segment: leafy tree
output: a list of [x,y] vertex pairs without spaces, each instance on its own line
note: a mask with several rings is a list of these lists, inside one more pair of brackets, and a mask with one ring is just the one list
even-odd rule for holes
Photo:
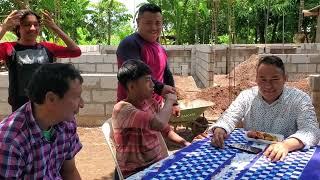
[[[134,30],[128,25],[133,17],[127,13],[127,10],[124,5],[116,0],[102,0],[96,4],[92,4],[93,9],[93,13],[89,20],[89,24],[88,28],[91,33],[91,37],[97,39],[97,43],[110,45],[112,39],[118,39],[117,37],[123,37],[123,33],[125,32],[129,34]],[[111,35],[118,36],[116,37],[112,38]],[[120,39],[119,41],[112,41],[119,43]]]

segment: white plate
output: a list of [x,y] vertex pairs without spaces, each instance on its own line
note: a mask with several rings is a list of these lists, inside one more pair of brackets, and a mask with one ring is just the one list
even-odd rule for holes
[[284,136],[280,134],[268,133],[269,134],[277,137],[278,141],[271,141],[259,139],[249,138],[247,135],[248,130],[247,132],[246,130],[244,136],[246,140],[255,142],[259,143],[270,144],[277,142],[280,142],[284,140]]

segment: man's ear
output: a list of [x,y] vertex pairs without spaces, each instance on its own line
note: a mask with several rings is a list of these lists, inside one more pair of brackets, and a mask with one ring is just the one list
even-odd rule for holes
[[50,91],[46,93],[45,98],[45,102],[50,103],[55,103],[58,97],[56,94],[51,91]]
[[129,82],[128,81],[127,86],[128,91],[132,91],[135,87],[133,82]]

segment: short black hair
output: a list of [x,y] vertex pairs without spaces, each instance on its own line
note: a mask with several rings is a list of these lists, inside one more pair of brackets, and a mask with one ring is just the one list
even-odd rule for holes
[[144,4],[139,8],[138,13],[138,18],[145,12],[147,12],[158,13],[158,12],[162,14],[162,10],[161,9],[158,5],[150,3],[145,3],[147,4]]
[[258,63],[257,66],[257,70],[261,64],[264,64],[273,65],[282,70],[283,74],[285,74],[285,67],[283,62],[280,57],[276,56],[265,56],[260,58]]
[[[20,23],[21,22],[29,15],[34,15],[38,21],[39,25],[41,22],[41,17],[36,13],[28,9],[24,9],[26,10],[19,10],[19,13],[23,14],[22,15],[20,19]],[[20,26],[21,25],[18,25],[14,27],[14,32],[15,34],[18,38],[19,40],[21,37],[19,30]]]
[[72,64],[54,63],[47,63],[49,64],[44,64],[39,67],[34,73],[29,83],[26,91],[30,101],[39,104],[43,104],[45,99],[46,94],[51,91],[56,94],[61,98],[63,98],[65,94],[69,89],[70,81],[77,79],[83,84],[83,79],[81,76],[79,71],[75,69],[75,68]]
[[151,73],[151,70],[148,65],[146,65],[143,61],[135,59],[131,60],[129,60],[125,61],[119,69],[117,74],[117,78],[121,85],[125,87],[125,89],[127,89],[127,85],[128,83],[136,80],[143,76],[152,74]]

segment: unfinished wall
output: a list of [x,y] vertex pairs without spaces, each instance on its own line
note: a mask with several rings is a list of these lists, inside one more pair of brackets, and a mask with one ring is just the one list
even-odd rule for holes
[[[202,84],[206,88],[214,85],[214,74],[224,74],[231,71],[233,67],[246,60],[253,54],[258,54],[262,56],[274,54],[282,58],[289,74],[289,78],[294,76],[299,73],[310,74],[320,73],[320,44],[288,44],[282,45],[278,44],[268,45],[232,45],[230,50],[227,45],[215,45],[217,46],[203,45],[173,46],[165,46],[168,55],[169,66],[173,74],[182,75],[182,67],[187,68],[187,73],[195,78],[198,84]],[[81,109],[77,118],[80,125],[87,126],[100,125],[111,115],[112,109],[116,99],[116,90],[117,84],[116,73],[118,69],[116,59],[116,47],[112,46],[105,46],[93,45],[91,46],[81,46],[82,56],[78,58],[69,59],[71,58],[57,60],[64,63],[71,63],[82,72],[84,78],[83,91],[83,96],[85,103],[85,107]],[[6,73],[0,73],[0,116],[3,117],[10,113],[11,109],[7,102],[8,90],[8,77]],[[227,59],[230,59],[230,63],[227,65]],[[230,51],[231,57],[227,51]]]
[[316,74],[318,75],[310,75],[309,78],[310,90],[310,94],[312,101],[313,105],[314,105],[317,116],[317,118],[320,124],[320,74]]

